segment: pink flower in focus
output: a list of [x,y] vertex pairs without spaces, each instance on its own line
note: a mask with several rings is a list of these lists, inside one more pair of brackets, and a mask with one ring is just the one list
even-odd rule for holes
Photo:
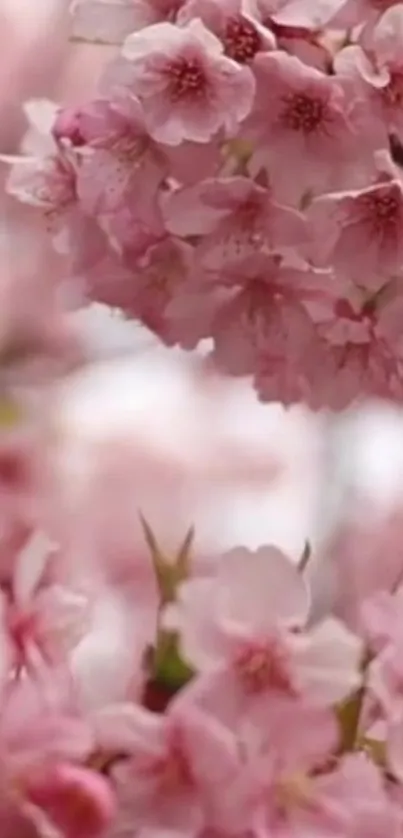
[[127,314],[140,320],[149,328],[169,343],[177,338],[175,327],[171,328],[170,305],[181,293],[181,288],[201,270],[195,264],[194,248],[185,241],[167,235],[146,247],[141,255],[129,254],[119,262],[114,253],[106,254],[104,261],[86,274],[87,291],[90,298],[121,309]]
[[170,342],[171,338],[169,315],[169,307],[171,302],[181,291],[182,286],[190,279],[194,279],[194,274],[199,273],[192,246],[185,241],[167,236],[151,246],[132,268],[132,286],[131,299],[126,309],[132,312],[163,339]]
[[157,24],[129,37],[123,46],[123,55],[130,62],[132,74],[130,86],[133,93],[138,96],[143,105],[147,127],[154,139],[175,146],[185,140],[206,143],[222,128],[233,132],[250,111],[254,94],[254,81],[250,70],[224,56],[222,44],[198,19],[180,29],[169,23]]
[[362,288],[377,290],[389,279],[398,274],[403,264],[403,186],[399,179],[385,179],[363,189],[330,194],[317,198],[312,207],[311,217],[321,259],[333,265],[338,276],[352,281]]
[[279,258],[261,253],[228,265],[215,278],[218,285],[225,285],[228,289],[228,299],[224,299],[217,306],[217,311],[212,326],[216,358],[222,369],[237,375],[254,374],[259,367],[259,360],[264,357],[274,370],[281,376],[287,365],[299,370],[302,357],[311,346],[315,336],[315,328],[303,303],[321,293],[320,286],[324,281],[323,276],[319,277],[309,270],[303,270],[281,262]]
[[187,0],[178,16],[178,22],[182,24],[196,18],[201,19],[204,25],[212,31],[222,42],[226,55],[241,64],[252,62],[255,57],[259,52],[274,48],[276,43],[273,34],[248,14],[243,0]]
[[168,229],[176,235],[185,236],[203,236],[196,251],[198,257],[206,268],[213,270],[222,270],[239,260],[276,249],[296,247],[306,241],[307,233],[304,217],[296,211],[276,203],[270,191],[243,177],[208,179],[195,187],[176,191],[165,203],[165,222]]
[[403,8],[400,4],[389,8],[370,31],[362,37],[361,43],[350,45],[341,50],[335,59],[335,68],[337,73],[351,82],[357,93],[366,98],[373,129],[378,128],[379,140],[379,148],[388,146],[388,136],[391,132],[403,137],[403,61],[402,57],[403,35]]
[[[86,214],[93,217],[118,247],[127,242],[125,232],[120,240],[120,229],[125,230],[129,224],[134,231],[137,225],[140,232],[147,229],[149,236],[161,235],[163,231],[162,220],[158,205],[159,189],[167,173],[167,166],[162,155],[151,141],[145,128],[141,107],[135,99],[128,98],[112,103],[101,100],[93,103],[87,114],[81,113],[78,123],[80,140],[86,144],[82,154],[77,179],[77,193],[80,205]],[[133,231],[133,247],[135,238]]]
[[[360,106],[355,99],[351,101],[336,77],[327,75],[305,64],[295,57],[277,51],[256,57],[254,68],[257,81],[257,90],[254,110],[247,122],[246,135],[257,145],[250,162],[252,173],[264,168],[272,185],[274,193],[281,200],[298,204],[307,193],[311,195],[337,184],[348,175],[352,176],[351,166],[352,158],[358,154],[358,135],[361,117]],[[365,150],[362,144],[360,150],[361,161]],[[371,143],[371,137],[366,137],[366,142]]]
[[271,700],[301,701],[305,699],[319,706],[334,704],[352,691],[360,683],[358,670],[361,644],[342,624],[330,618],[308,631],[303,630],[309,611],[309,594],[301,574],[278,549],[262,547],[254,554],[243,548],[237,548],[220,558],[215,579],[185,581],[180,588],[178,606],[167,612],[168,625],[172,621],[180,632],[182,652],[186,660],[203,673],[196,681],[193,688],[195,696],[208,700],[209,708],[231,724],[265,708],[270,712]]

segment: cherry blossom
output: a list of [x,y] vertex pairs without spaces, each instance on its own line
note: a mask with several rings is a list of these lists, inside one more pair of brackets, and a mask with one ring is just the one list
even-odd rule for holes
[[[88,215],[94,217],[105,232],[109,234],[116,247],[120,247],[119,230],[130,224],[148,232],[149,236],[161,234],[163,230],[158,204],[158,190],[166,174],[164,159],[152,145],[146,132],[139,103],[131,99],[111,105],[107,102],[98,102],[93,104],[93,114],[89,113],[87,127],[83,116],[80,129],[83,139],[87,128],[86,145],[87,153],[83,153],[77,181],[77,190],[81,206]],[[102,170],[102,178],[98,177]]]
[[177,145],[183,140],[207,142],[221,127],[233,132],[247,115],[252,105],[254,90],[253,76],[248,68],[242,67],[223,55],[223,49],[219,40],[198,21],[193,19],[186,27],[178,28],[168,23],[156,24],[139,33],[129,36],[123,47],[123,55],[130,62],[133,73],[130,90],[139,96],[144,108],[146,123],[153,138],[171,145]]
[[259,186],[246,178],[236,177],[202,182],[195,188],[190,188],[174,193],[165,206],[166,225],[170,231],[182,236],[204,235],[197,252],[198,257],[207,268],[220,270],[230,263],[262,252],[297,246],[308,238],[303,216],[291,209],[275,203],[269,190]]
[[340,276],[349,278],[362,288],[378,289],[387,280],[398,275],[403,257],[400,232],[403,222],[403,190],[399,180],[395,179],[377,183],[361,190],[331,194],[317,199],[314,206],[314,212],[319,219],[321,243],[327,255],[327,261],[332,263]]
[[80,838],[80,836],[91,838],[104,834],[114,815],[114,798],[112,788],[108,781],[99,774],[86,768],[60,763],[53,767],[51,772],[44,772],[27,783],[26,791],[29,801],[44,812],[51,823],[58,827],[66,838]]
[[336,56],[336,67],[338,72],[350,79],[367,99],[373,125],[379,124],[380,146],[386,145],[388,133],[394,132],[401,137],[403,128],[402,115],[403,67],[401,57],[401,47],[403,35],[402,20],[403,11],[401,4],[389,7],[359,45],[349,45]]
[[[286,260],[283,265],[277,258],[261,254],[239,264],[227,269],[219,279],[222,284],[227,277],[227,284],[232,290],[231,296],[219,306],[212,328],[215,345],[215,357],[222,368],[236,374],[259,374],[261,359],[269,363],[273,375],[282,377],[288,364],[294,369],[295,375],[299,377],[298,366],[304,355],[309,352],[316,339],[315,327],[304,304],[318,293],[318,277],[311,272],[288,266]],[[298,393],[294,391],[293,400],[298,399]],[[271,392],[270,398],[276,398],[275,392]]]
[[223,44],[226,55],[241,64],[252,62],[258,53],[275,47],[275,38],[269,30],[259,24],[257,20],[246,13],[247,8],[242,0],[226,0],[220,3],[215,0],[202,0],[202,2],[195,2],[195,0],[187,0],[178,16],[179,23],[198,18],[219,37]]
[[[313,193],[331,188],[332,183],[340,182],[350,167],[354,146],[356,150],[361,116],[360,109],[354,100],[350,100],[338,79],[306,65],[295,57],[278,51],[256,57],[255,72],[257,80],[256,104],[247,126],[247,135],[257,145],[251,159],[252,172],[265,168],[272,183],[275,195],[293,203],[299,203],[306,192]],[[283,165],[284,158],[296,161],[304,160],[304,166],[295,165],[290,168]],[[328,163],[333,160],[331,169]]]
[[235,739],[226,728],[196,708],[189,705],[184,697],[171,704],[164,716],[159,716],[143,709],[133,707],[128,720],[127,752],[129,758],[117,765],[113,772],[118,794],[122,801],[123,818],[130,822],[132,829],[146,828],[171,830],[196,834],[205,824],[205,809],[214,808],[215,799],[219,800],[221,788],[233,780],[239,770],[240,758]]
[[246,713],[253,713],[253,706],[270,708],[270,698],[300,701],[305,698],[320,705],[332,704],[353,690],[359,679],[357,669],[360,653],[360,642],[340,624],[330,619],[306,632],[302,632],[309,610],[309,595],[303,579],[283,554],[274,548],[260,548],[255,555],[240,547],[221,558],[215,579],[186,581],[180,590],[177,609],[167,615],[180,632],[181,648],[185,658],[205,674],[194,686],[195,695],[207,696],[208,704],[232,724]]
[[87,601],[84,595],[70,590],[58,584],[41,584],[51,552],[51,546],[39,532],[33,536],[23,548],[17,560],[12,577],[10,595],[6,592],[2,595],[3,644],[8,651],[10,669],[41,666],[41,661],[55,663],[62,662],[65,656],[78,642],[84,633],[87,620],[88,608]]

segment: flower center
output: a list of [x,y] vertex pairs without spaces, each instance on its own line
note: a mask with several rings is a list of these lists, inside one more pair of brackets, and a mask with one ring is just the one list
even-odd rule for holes
[[295,131],[299,131],[308,134],[315,133],[325,120],[326,112],[326,104],[322,99],[313,97],[307,94],[301,93],[284,98],[285,106],[281,119],[284,126],[289,129]]
[[292,680],[287,652],[280,640],[272,639],[264,642],[250,642],[243,645],[236,656],[234,663],[236,671],[246,691],[250,694],[258,694],[270,688],[291,695],[295,695],[295,689]]
[[253,24],[240,15],[239,17],[230,18],[226,27],[223,39],[226,54],[234,60],[240,63],[245,63],[252,60],[261,47],[261,39]]
[[182,100],[197,99],[203,98],[206,92],[207,82],[205,74],[203,69],[198,61],[182,58],[178,58],[177,60],[170,62],[167,71],[169,77],[170,95],[172,101],[174,102]]
[[370,194],[361,197],[360,202],[366,220],[371,226],[376,234],[390,235],[395,235],[397,231],[397,227],[401,224],[402,217],[401,210],[401,201],[399,201],[398,196],[390,191],[382,194]]

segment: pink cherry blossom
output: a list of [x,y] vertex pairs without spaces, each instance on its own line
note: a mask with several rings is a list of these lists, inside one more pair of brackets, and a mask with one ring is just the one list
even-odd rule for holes
[[135,271],[138,275],[132,294],[132,299],[128,308],[138,316],[150,328],[162,337],[169,341],[171,332],[170,328],[169,311],[170,302],[180,293],[181,287],[189,277],[193,277],[193,272],[197,271],[193,248],[188,243],[172,237],[165,237],[155,244],[151,246],[135,266]]
[[[389,797],[380,770],[363,754],[349,755],[339,761],[327,758],[332,744],[332,728],[330,719],[317,717],[318,735],[315,748],[306,748],[303,731],[291,714],[282,712],[273,716],[276,723],[295,734],[292,742],[285,733],[279,742],[274,728],[273,748],[269,746],[259,759],[252,762],[239,781],[237,788],[231,790],[235,795],[235,822],[241,824],[243,819],[277,838],[286,834],[298,836],[359,836],[365,834],[381,837],[386,829],[394,836],[399,835],[399,815]],[[308,720],[312,711],[308,710],[299,718]]]
[[223,801],[219,814],[219,823],[228,830],[223,833],[233,835],[253,824],[257,828],[274,830],[273,834],[303,818],[305,806],[315,794],[313,772],[324,768],[338,743],[338,732],[334,717],[329,710],[300,705],[298,714],[293,704],[277,703],[272,705],[270,715],[265,715],[257,740],[250,728],[246,731],[241,727],[243,746],[246,756],[244,768],[229,787],[222,792]]
[[276,37],[278,49],[283,49],[290,55],[294,56],[301,60],[303,63],[327,74],[333,65],[333,60],[332,51],[321,38],[320,32],[316,32],[306,28],[284,25],[273,20],[270,20],[270,27]]
[[[50,679],[48,673],[38,681],[32,681],[28,678],[10,683],[2,694],[2,718],[0,728],[0,776],[1,798],[0,822],[5,834],[13,838],[20,834],[30,836],[48,834],[48,827],[44,830],[44,812],[31,803],[30,788],[35,789],[41,786],[41,778],[58,775],[59,768],[67,780],[69,775],[80,774],[78,763],[88,758],[93,746],[93,739],[88,725],[68,707],[60,679],[53,673]],[[73,811],[70,809],[70,818],[74,818]],[[12,824],[17,831],[12,832]],[[24,831],[20,833],[19,828],[23,827]]]
[[309,609],[309,595],[303,578],[282,553],[275,548],[261,548],[254,554],[240,547],[221,558],[215,579],[188,581],[181,586],[177,611],[167,615],[167,620],[172,620],[180,632],[181,648],[185,658],[204,673],[194,684],[195,696],[207,696],[209,705],[231,723],[240,716],[270,704],[270,698],[301,700],[305,697],[320,705],[332,704],[350,692],[359,681],[357,669],[360,653],[360,642],[339,623],[330,619],[306,632],[302,631]]
[[72,706],[70,693],[66,689],[66,681],[55,671],[44,670],[39,679],[22,678],[17,681],[10,681],[2,695],[2,717],[0,727],[0,750],[1,780],[7,787],[9,783],[23,784],[22,790],[29,779],[33,780],[46,766],[70,763],[82,763],[89,757],[94,746],[93,733],[87,721],[80,716]]
[[[134,229],[138,227],[140,234],[146,229],[150,236],[162,235],[163,229],[158,203],[158,190],[166,175],[166,165],[163,157],[151,142],[146,130],[140,105],[134,98],[114,103],[95,102],[88,114],[82,114],[80,120],[80,136],[87,145],[83,153],[77,179],[77,192],[81,206],[86,213],[96,219],[104,231],[108,233],[116,246],[122,245],[118,234],[129,225]],[[134,246],[134,232],[132,236]]]
[[[352,158],[357,155],[357,144],[360,121],[362,117],[360,104],[350,99],[337,78],[329,76],[305,64],[295,57],[277,51],[256,57],[254,66],[257,82],[256,104],[247,126],[247,134],[257,145],[251,159],[252,172],[265,168],[274,190],[274,194],[293,203],[299,203],[307,192],[311,194],[328,189],[350,173]],[[284,166],[284,159],[292,161],[291,166]],[[362,144],[361,159],[365,150]]]
[[183,834],[196,834],[205,824],[205,812],[211,810],[220,799],[221,789],[237,775],[240,767],[240,759],[236,741],[232,734],[216,720],[194,707],[184,697],[172,702],[163,717],[133,706],[128,721],[127,747],[128,759],[117,765],[112,773],[122,807],[122,818],[135,830],[144,828],[173,830]]
[[238,375],[258,373],[260,359],[264,358],[270,365],[272,370],[281,376],[288,364],[296,369],[303,355],[310,349],[315,338],[315,328],[303,303],[318,294],[318,278],[311,271],[293,267],[275,257],[263,253],[229,266],[218,277],[219,284],[227,284],[232,293],[219,304],[212,328],[217,362],[222,368]]
[[401,243],[401,230],[403,226],[403,189],[399,179],[386,179],[364,189],[331,194],[318,198],[312,210],[316,233],[320,238],[323,257],[333,264],[338,275],[350,279],[363,288],[378,290],[384,282],[397,274],[403,262],[403,251]]
[[403,14],[401,4],[388,8],[374,27],[359,44],[349,45],[336,56],[335,65],[337,72],[350,80],[355,87],[367,100],[373,126],[378,124],[379,136],[379,147],[387,145],[387,133],[395,132],[398,136],[402,136],[403,126],[402,116],[403,78],[403,65],[401,57],[401,47],[403,40]]
[[57,826],[65,838],[96,838],[104,834],[114,815],[115,805],[112,787],[108,780],[96,772],[83,767],[59,763],[49,772],[45,771],[27,782],[25,790],[30,802],[44,811],[51,823]]
[[132,71],[131,90],[142,101],[147,126],[153,138],[169,145],[177,145],[184,140],[206,143],[222,128],[233,132],[247,115],[251,107],[254,93],[254,81],[251,72],[225,56],[220,41],[196,19],[180,29],[169,23],[156,24],[139,33],[135,33],[126,40],[122,54],[130,62]]
[[26,666],[35,668],[43,662],[48,663],[62,662],[67,654],[81,639],[87,623],[88,605],[85,597],[60,585],[41,583],[51,552],[51,546],[39,532],[25,545],[18,558],[13,575],[10,594],[2,593],[3,645],[9,646],[9,666],[18,671]]
[[137,256],[129,253],[121,264],[111,255],[106,257],[103,265],[97,265],[92,273],[87,272],[88,291],[91,298],[122,309],[127,314],[138,318],[163,339],[170,343],[177,338],[175,329],[171,327],[170,308],[171,303],[181,292],[182,286],[186,284],[186,280],[197,270],[192,246],[186,242],[169,236],[165,236],[144,248],[143,253]]
[[269,30],[260,25],[258,21],[247,14],[243,0],[223,0],[219,2],[215,0],[187,0],[178,16],[179,24],[197,17],[222,41],[226,55],[241,64],[251,62],[257,53],[275,48],[275,38]]
[[180,190],[172,195],[165,205],[166,226],[173,233],[183,236],[203,236],[197,251],[197,256],[207,268],[221,270],[233,262],[266,251],[297,246],[307,239],[305,220],[299,213],[275,202],[269,190],[259,186],[246,178],[234,177],[200,182],[197,187]]

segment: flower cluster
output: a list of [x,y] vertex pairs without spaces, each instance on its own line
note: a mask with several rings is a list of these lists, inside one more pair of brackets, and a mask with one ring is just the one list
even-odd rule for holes
[[14,161],[8,184],[10,193],[39,210],[56,247],[66,253],[66,277],[82,299],[103,302],[146,324],[167,344],[191,348],[204,338],[212,339],[214,363],[227,374],[252,377],[260,399],[339,408],[364,395],[402,399],[402,347],[399,316],[402,301],[403,231],[403,5],[390,0],[75,0],[72,7],[72,38],[114,44],[117,52],[100,77],[97,98],[78,107],[52,108],[46,102],[28,107],[30,119],[43,130],[47,142],[24,143],[24,156]]

